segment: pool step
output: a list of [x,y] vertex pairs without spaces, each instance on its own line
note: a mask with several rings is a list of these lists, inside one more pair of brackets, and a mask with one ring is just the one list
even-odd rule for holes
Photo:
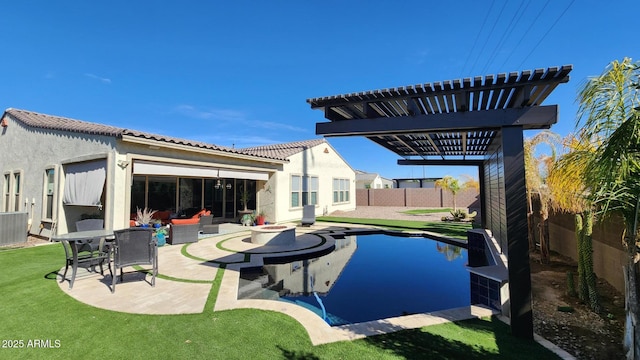
[[281,284],[276,284],[270,283],[268,273],[254,277],[253,280],[240,279],[238,294],[238,299],[268,299],[275,300],[279,299],[279,293],[282,286]]
[[279,296],[278,292],[270,289],[262,287],[260,283],[241,279],[239,288],[238,293],[238,299],[263,299],[278,300]]

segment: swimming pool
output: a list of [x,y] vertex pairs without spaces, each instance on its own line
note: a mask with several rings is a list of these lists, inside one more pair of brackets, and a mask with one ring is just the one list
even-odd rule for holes
[[421,237],[394,236],[387,234],[368,234],[364,235],[350,235],[336,240],[335,249],[330,253],[320,257],[266,265],[260,268],[250,268],[241,270],[238,299],[257,298],[292,302],[312,310],[331,325],[342,325],[411,314],[429,312],[470,305],[469,271],[464,267],[467,263],[467,249]]

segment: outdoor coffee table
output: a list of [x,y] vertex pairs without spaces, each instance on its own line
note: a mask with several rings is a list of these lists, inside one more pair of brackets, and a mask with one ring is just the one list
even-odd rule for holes
[[[99,230],[94,230],[74,232],[61,235],[52,236],[52,240],[60,242],[64,241],[68,242],[72,251],[72,271],[69,288],[72,289],[76,276],[78,264],[78,249],[83,245],[95,241],[99,241],[103,238],[107,241],[115,239],[113,230],[108,230],[103,229]],[[96,260],[100,260],[99,256]]]

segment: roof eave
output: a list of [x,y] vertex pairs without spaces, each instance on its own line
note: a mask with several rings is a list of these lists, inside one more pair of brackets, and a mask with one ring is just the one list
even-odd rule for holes
[[157,148],[163,148],[184,151],[224,157],[269,163],[274,164],[285,164],[289,162],[289,160],[281,159],[268,158],[255,155],[244,154],[204,148],[181,144],[170,143],[162,140],[156,140],[127,135],[122,135],[120,139],[124,142],[137,144]]

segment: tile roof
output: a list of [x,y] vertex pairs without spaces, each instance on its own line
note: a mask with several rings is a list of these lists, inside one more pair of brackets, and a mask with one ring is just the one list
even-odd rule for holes
[[275,144],[239,149],[242,151],[260,156],[282,158],[287,158],[304,150],[327,142],[323,137],[318,139],[314,139],[280,144]]
[[359,170],[356,170],[356,180],[376,180],[374,179],[380,175],[376,173],[370,173]]
[[120,137],[125,130],[121,128],[94,123],[56,116],[48,115],[24,110],[8,108],[5,112],[26,125],[44,129],[57,130],[90,134],[95,135],[102,135]]
[[78,120],[63,117],[48,115],[20,109],[9,108],[4,112],[28,126],[45,129],[89,134],[94,135],[112,136],[118,138],[125,136],[129,136],[188,146],[198,148],[221,151],[236,154],[253,156],[277,160],[286,160],[286,157],[279,157],[275,155],[248,152],[241,149],[237,149],[201,142],[149,133],[106,125]]

